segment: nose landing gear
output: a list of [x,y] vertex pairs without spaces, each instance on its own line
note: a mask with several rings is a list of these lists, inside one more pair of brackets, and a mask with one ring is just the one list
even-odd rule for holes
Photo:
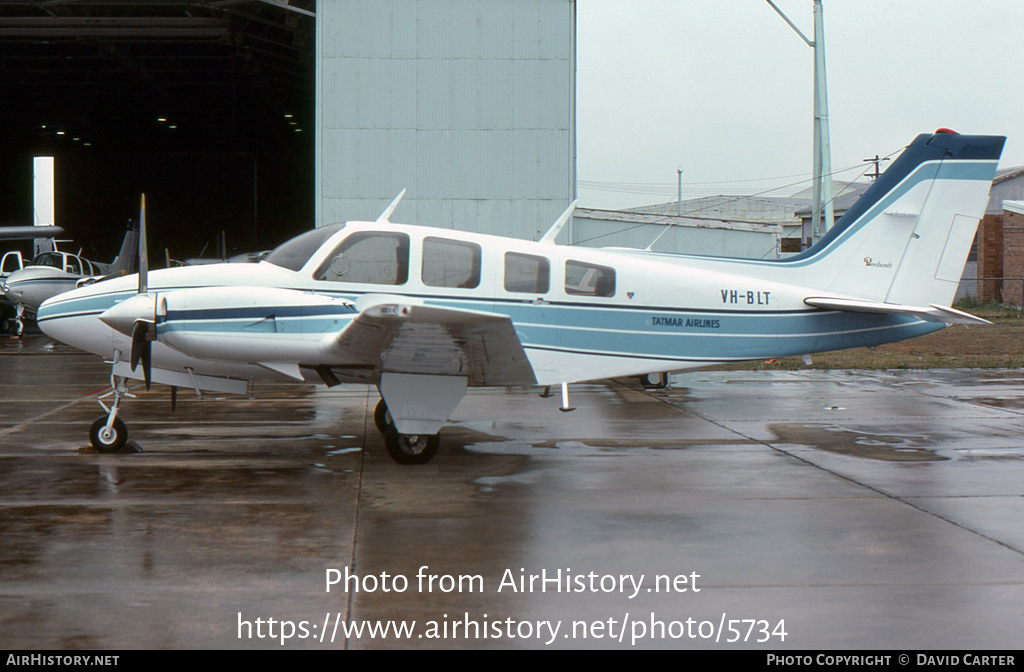
[[[111,391],[100,396],[97,400],[105,412],[94,421],[90,429],[90,443],[97,452],[104,453],[116,453],[127,443],[128,433],[126,425],[118,416],[120,404],[124,397],[136,397],[128,391],[127,380],[123,377],[111,374]],[[115,398],[112,405],[108,407],[101,401],[111,395]]]

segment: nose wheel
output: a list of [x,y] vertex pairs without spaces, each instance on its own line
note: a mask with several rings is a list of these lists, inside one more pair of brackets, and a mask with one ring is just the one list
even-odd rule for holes
[[97,418],[93,423],[90,429],[90,443],[97,452],[104,453],[115,453],[123,447],[127,440],[128,432],[125,423],[119,418],[115,418],[108,428],[108,416],[103,415]]

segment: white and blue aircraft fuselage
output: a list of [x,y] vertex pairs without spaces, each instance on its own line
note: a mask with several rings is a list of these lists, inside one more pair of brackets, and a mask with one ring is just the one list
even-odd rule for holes
[[378,220],[320,227],[280,246],[258,264],[174,268],[98,283],[50,299],[38,310],[38,325],[51,337],[113,360],[115,406],[94,423],[92,441],[98,449],[117,449],[127,434],[116,413],[126,378],[226,392],[243,392],[256,379],[377,384],[383,398],[375,416],[392,458],[405,463],[427,462],[437,450],[440,430],[470,386],[563,385],[573,382],[689,369],[724,363],[876,345],[931,333],[955,322],[985,322],[950,307],[981,215],[1005,138],[939,133],[919,136],[818,244],[799,255],[781,260],[728,259],[623,249],[594,249],[554,245],[553,240],[572,209],[538,242],[389,222],[397,199]]

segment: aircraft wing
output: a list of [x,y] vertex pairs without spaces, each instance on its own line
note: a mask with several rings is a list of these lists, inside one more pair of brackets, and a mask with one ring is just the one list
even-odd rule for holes
[[326,345],[323,351],[341,366],[374,367],[376,373],[397,373],[466,376],[469,386],[536,385],[534,372],[509,317],[487,312],[428,305],[405,297],[364,297],[356,302],[361,313]]
[[851,312],[882,314],[894,314],[912,316],[927,320],[952,324],[992,324],[989,321],[949,307],[931,304],[927,307],[922,307],[831,297],[809,297],[804,300],[805,304],[818,308]]
[[56,226],[2,226],[0,229],[0,240],[22,240],[31,239],[52,238],[63,234],[63,229]]

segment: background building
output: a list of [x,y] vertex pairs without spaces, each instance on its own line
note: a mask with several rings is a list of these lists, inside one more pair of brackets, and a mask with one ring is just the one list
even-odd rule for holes
[[398,221],[534,239],[553,222],[573,198],[575,178],[575,3],[568,0],[463,0],[456,2],[429,0],[336,0],[318,3],[317,31],[316,170],[316,224],[376,217],[403,188],[408,191],[394,218]]
[[[1019,263],[1006,257],[1015,255],[1013,251],[1020,244],[1017,238],[1020,234],[1015,227],[1019,225],[1019,219],[1014,217],[1009,229],[1006,228],[1006,202],[1024,200],[1024,168],[1017,167],[998,171],[993,183],[985,215],[980,223],[966,273],[970,275],[972,261],[974,261],[976,282],[963,282],[958,297],[972,295],[982,301],[1011,301],[1018,306],[1023,306],[1021,280],[1024,275]],[[1005,234],[1009,234],[1011,239],[1007,247]],[[1010,213],[1018,214],[1011,208]]]

